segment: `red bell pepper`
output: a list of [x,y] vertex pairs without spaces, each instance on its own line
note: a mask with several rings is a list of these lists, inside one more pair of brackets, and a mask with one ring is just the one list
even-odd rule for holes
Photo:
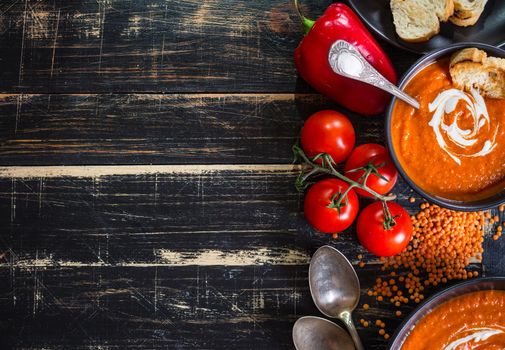
[[397,84],[397,77],[391,62],[388,57],[357,16],[349,7],[342,3],[335,3],[329,6],[322,16],[316,21],[309,20],[300,13],[297,0],[295,0],[295,5],[299,13],[306,31],[306,35],[300,43],[294,54],[296,67],[301,77],[319,92],[335,102],[354,112],[366,115],[374,115],[383,112],[390,99],[390,95],[383,91],[370,85],[347,78],[334,73],[328,62],[328,53],[331,46],[336,40],[344,40],[355,46],[371,65],[392,83]]

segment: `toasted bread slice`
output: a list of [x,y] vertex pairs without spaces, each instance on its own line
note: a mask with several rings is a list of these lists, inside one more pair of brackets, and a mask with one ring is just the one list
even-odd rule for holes
[[448,19],[453,23],[459,26],[468,26],[473,25],[477,22],[481,15],[483,11],[488,0],[454,0],[454,14]]
[[453,82],[456,87],[469,92],[472,88],[478,89],[483,96],[491,98],[505,98],[505,58],[488,57],[484,51],[473,48],[469,48],[457,52],[451,57],[450,66],[450,74]]
[[465,48],[455,53],[451,56],[450,63],[450,67],[451,67],[458,63],[467,61],[484,64],[487,57],[487,55],[485,51],[474,48]]
[[[435,11],[430,11],[417,0],[391,0],[390,4],[393,16],[394,23],[397,33],[401,39],[410,42],[423,42],[428,40],[435,35],[439,33],[440,29],[440,23]],[[424,2],[429,0],[420,0]]]
[[454,0],[425,0],[421,2],[421,5],[425,7],[430,11],[434,11],[441,22],[445,22],[453,15],[454,11]]

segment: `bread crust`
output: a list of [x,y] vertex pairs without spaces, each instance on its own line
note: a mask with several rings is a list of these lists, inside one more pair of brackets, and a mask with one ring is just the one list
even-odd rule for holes
[[468,48],[459,51],[452,55],[449,66],[450,74],[454,85],[458,88],[469,91],[473,88],[477,88],[484,97],[505,99],[505,59],[494,57],[488,57],[484,51],[474,48]]
[[443,16],[439,16],[439,20],[443,22],[447,22],[448,19],[453,15],[455,6],[453,0],[448,0],[446,1],[445,12],[441,15]]
[[454,0],[454,13],[449,19],[453,24],[464,27],[474,25],[479,19],[486,5],[488,0],[476,0],[471,4],[466,4],[464,0]]
[[390,0],[390,5],[397,34],[403,40],[407,42],[417,43],[427,41],[440,32],[440,22],[445,22],[450,21],[454,24],[460,26],[469,26],[475,24],[480,17],[488,0]]
[[[418,3],[419,0],[390,0],[390,6],[392,11],[395,28],[398,35],[401,39],[407,42],[416,43],[428,41],[431,38],[439,33],[440,29],[440,21],[436,14],[430,11],[424,6]],[[416,29],[421,33],[415,33],[414,29],[407,30],[405,23],[412,24],[412,28],[418,26]],[[446,9],[449,7],[453,0],[446,0]],[[424,28],[418,29],[421,22],[424,26]],[[408,35],[405,34],[409,31]]]
[[474,48],[465,48],[455,53],[451,56],[450,63],[450,67],[452,67],[456,64],[461,62],[468,61],[485,64],[484,63],[487,57],[487,55],[485,51]]

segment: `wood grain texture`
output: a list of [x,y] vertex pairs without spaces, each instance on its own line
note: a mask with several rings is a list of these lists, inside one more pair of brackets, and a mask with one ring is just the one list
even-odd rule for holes
[[[369,264],[357,270],[362,288],[355,319],[385,320],[390,334],[400,322],[389,303],[378,303],[365,294],[376,277],[384,275],[376,258],[364,252],[355,237],[353,226],[336,240],[314,231],[303,218],[303,195],[293,189],[296,168],[291,165],[291,147],[297,140],[302,123],[313,111],[337,107],[317,94],[296,75],[292,54],[303,34],[290,0],[254,1],[209,0],[202,1],[118,0],[47,1],[25,0],[0,2],[0,178],[0,327],[1,349],[292,349],[291,328],[298,316],[320,315],[312,303],[308,287],[307,274],[309,257],[320,245],[331,244],[343,252],[357,267],[357,255],[362,253]],[[352,120],[359,143],[383,142],[383,117],[365,118],[344,111]],[[505,274],[504,242],[487,240],[484,264],[472,267],[492,275]],[[400,203],[414,213],[420,200],[401,179],[395,189]],[[374,328],[358,328],[367,349],[385,350],[387,344]],[[399,75],[418,57],[385,45]],[[303,12],[315,19],[331,1],[303,0]],[[400,307],[405,316],[415,305]],[[412,195],[418,199],[414,205],[407,201]],[[362,309],[363,302],[372,306],[367,312]]]
[[[3,2],[0,7],[0,59],[4,67],[1,74],[0,91],[35,92],[255,92],[306,92],[312,90],[297,78],[293,62],[293,51],[304,34],[290,0],[233,1],[229,0],[188,0],[184,1],[134,0],[88,0],[76,2],[27,0]],[[309,16],[318,17],[332,1],[304,1],[304,10]],[[417,57],[386,45],[386,49],[393,58],[402,56],[398,69],[401,73]]]
[[[0,331],[10,336],[5,340],[14,348],[122,348],[129,346],[144,348],[214,349],[231,345],[239,349],[263,348],[268,349],[291,348],[291,327],[296,318],[305,315],[319,315],[310,298],[307,279],[307,263],[312,253],[322,244],[330,244],[341,250],[357,265],[357,254],[364,254],[370,263],[364,268],[357,268],[362,288],[362,302],[373,306],[367,312],[358,306],[355,318],[386,320],[390,333],[401,319],[393,316],[395,310],[385,303],[380,304],[364,294],[377,276],[383,276],[378,261],[363,251],[355,239],[353,227],[336,240],[314,231],[303,219],[302,208],[303,198],[293,187],[296,170],[273,170],[264,165],[242,167],[228,166],[215,171],[196,165],[176,172],[168,170],[142,175],[114,175],[113,171],[95,174],[87,172],[81,175],[44,177],[44,168],[28,168],[33,175],[0,179],[0,220],[5,223],[0,238],[0,273],[6,282],[0,288],[0,302],[4,315],[0,322]],[[368,349],[384,349],[385,343],[375,329],[359,327]],[[407,199],[413,195],[401,180],[395,189],[400,203],[415,212],[417,204],[410,204]],[[413,304],[401,307],[404,314],[412,310]]]
[[[7,269],[0,269],[0,277],[7,282],[1,286],[2,320],[0,330],[4,335],[2,343],[5,348],[42,349],[98,349],[102,348],[119,349],[129,348],[144,349],[211,349],[232,347],[238,349],[292,349],[291,328],[296,319],[302,315],[320,315],[310,299],[307,277],[307,265],[294,266],[258,266],[179,268],[162,267],[150,268],[108,268],[104,267]],[[387,323],[388,332],[393,331],[402,319],[392,316],[393,312],[362,295],[362,300],[372,306],[366,313],[360,305],[355,313],[355,319],[364,318],[370,321],[380,319]],[[385,349],[386,343],[374,327],[365,328],[357,326],[367,349]],[[377,273],[366,268],[357,270],[361,281],[366,287]],[[401,306],[404,315],[412,310],[414,306]]]
[[[45,95],[5,94],[0,96],[0,165],[61,165],[84,164],[239,164],[292,163],[291,146],[296,143],[304,120],[312,113],[325,108],[339,108],[317,94],[181,94],[172,95],[150,94],[61,94]],[[383,117],[364,117],[346,112],[355,126],[358,142],[383,142]]]

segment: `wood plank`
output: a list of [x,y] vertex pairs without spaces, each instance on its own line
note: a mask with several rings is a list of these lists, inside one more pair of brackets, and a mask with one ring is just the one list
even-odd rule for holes
[[[154,173],[126,174],[109,167],[108,172],[78,171],[79,166],[71,168],[68,173],[53,174],[44,167],[17,168],[0,176],[0,219],[3,224],[0,239],[0,274],[6,283],[0,284],[0,303],[3,314],[0,325],[6,346],[31,349],[50,348],[124,348],[128,346],[143,349],[179,348],[183,349],[229,347],[243,348],[260,347],[266,349],[291,348],[291,328],[296,318],[305,315],[319,315],[311,300],[307,279],[307,261],[317,247],[329,243],[342,251],[356,264],[356,256],[362,252],[371,263],[364,268],[357,268],[362,288],[362,302],[372,306],[368,312],[359,307],[354,318],[381,319],[387,322],[390,333],[400,321],[388,303],[378,303],[364,294],[377,276],[383,276],[378,263],[359,246],[351,228],[336,240],[314,231],[302,217],[302,196],[292,188],[296,171],[291,168],[261,165],[255,166],[208,166],[165,166]],[[384,349],[385,342],[374,329],[359,327],[368,349]],[[401,180],[396,189],[400,202],[414,212],[416,204],[409,204],[410,191]],[[412,309],[413,304],[401,307],[405,316]]]
[[[304,119],[314,112],[326,108],[338,108],[320,96],[313,94],[181,94],[170,95],[154,94],[79,94],[33,95],[0,95],[0,165],[61,165],[84,164],[238,164],[292,163],[291,146],[297,141]],[[355,126],[358,142],[382,142],[383,122],[381,117],[364,117],[346,112]]]
[[[294,243],[302,237],[293,232],[297,219],[287,220],[298,212],[298,196],[292,189],[293,173],[260,171],[227,171],[214,173],[190,171],[188,175],[170,173],[143,175],[103,176],[98,178],[60,177],[44,179],[3,179],[4,191],[0,198],[0,203],[15,209],[10,233],[2,236],[2,250],[7,258],[0,268],[5,277],[11,276],[11,286],[5,288],[0,299],[10,312],[1,323],[8,334],[14,335],[8,340],[19,346],[82,347],[108,344],[114,347],[135,346],[139,348],[159,348],[178,344],[179,348],[213,348],[227,344],[265,344],[267,349],[290,344],[290,327],[295,318],[302,293],[307,297],[307,252],[287,265],[286,247],[301,251]],[[214,265],[228,262],[231,266],[174,266],[174,257],[166,258],[175,251],[202,263],[202,252],[219,251],[221,261],[212,260]],[[256,257],[243,256],[244,251],[254,252],[262,260],[252,266],[242,266]],[[0,211],[4,216],[9,214],[4,206]],[[112,211],[121,214],[116,218],[111,217]],[[16,328],[23,321],[26,327]],[[198,336],[205,329],[206,337]]]
[[[360,247],[351,228],[336,240],[314,231],[303,219],[303,196],[292,188],[296,171],[291,165],[291,145],[296,142],[303,120],[314,111],[336,107],[316,94],[296,76],[291,54],[303,35],[290,0],[239,2],[227,0],[164,2],[157,0],[84,0],[79,2],[26,0],[0,4],[0,59],[5,68],[0,74],[0,97],[0,279],[0,331],[3,348],[46,349],[139,349],[292,348],[291,327],[298,316],[319,315],[310,298],[307,279],[308,260],[317,247],[328,243],[340,249],[356,264],[356,255],[362,252],[371,263],[357,271],[363,288],[355,319],[386,320],[390,334],[400,321],[390,304],[376,302],[364,294],[376,276],[382,276],[378,262]],[[360,143],[383,141],[383,118],[363,118],[350,113]],[[487,241],[484,262],[490,274],[505,274],[505,260],[499,258],[504,243]],[[358,327],[368,349],[384,349],[387,343],[372,328]],[[400,74],[417,58],[385,45]],[[401,203],[414,213],[416,204],[407,203],[412,192],[401,180],[395,189]],[[315,18],[331,1],[304,1],[304,12]],[[414,307],[410,305],[401,307],[404,315]],[[361,306],[366,301],[372,308],[365,312]]]
[[28,349],[42,348],[61,349],[65,348],[84,349],[112,348],[161,349],[171,348],[184,349],[246,348],[257,347],[268,349],[291,347],[290,328],[300,310],[314,312],[314,306],[301,306],[302,294],[307,296],[308,287],[306,282],[307,266],[301,266],[280,268],[250,266],[225,269],[217,267],[187,268],[84,268],[16,270],[9,276],[9,269],[0,269],[1,279],[12,282],[3,285],[0,300],[3,306],[0,327],[4,335],[2,345]]
[[185,165],[85,165],[63,166],[12,166],[0,167],[0,178],[29,179],[44,178],[42,179],[55,178],[96,178],[116,176],[135,176],[165,174],[203,175],[203,174],[223,172],[231,172],[282,173],[292,175],[303,168],[300,164],[195,164],[193,165],[187,164]]
[[[302,315],[320,315],[310,299],[307,277],[307,265],[290,267],[255,266],[226,268],[216,267],[184,268],[85,268],[10,270],[0,269],[0,275],[9,282],[2,289],[10,292],[1,296],[0,301],[4,306],[0,327],[8,336],[2,344],[28,349],[43,348],[61,349],[65,348],[84,349],[106,347],[115,349],[129,347],[144,349],[176,348],[181,349],[209,349],[234,347],[240,349],[260,348],[267,349],[292,348],[291,329],[295,320]],[[387,311],[374,308],[365,313],[359,308],[354,317],[381,318],[392,328],[399,321],[391,317]],[[386,342],[369,329],[358,327],[368,349],[381,349]],[[405,313],[413,308],[403,307]]]
[[[4,346],[28,349],[55,348],[89,349],[134,347],[140,349],[176,348],[181,349],[205,349],[226,348],[231,345],[239,349],[259,348],[264,349],[292,348],[291,329],[297,317],[308,315],[321,316],[311,300],[307,277],[309,266],[225,266],[189,267],[120,267],[81,267],[10,269],[0,268],[0,276],[5,282],[0,287],[0,304],[3,308],[0,323]],[[360,305],[353,315],[366,349],[385,349],[386,342],[375,327],[364,328],[356,321],[363,318],[371,322],[379,318],[387,323],[387,332],[392,333],[403,318],[393,316],[394,310],[386,303],[379,303],[367,296],[363,288]],[[376,276],[383,276],[372,266],[357,270],[362,287],[370,286]],[[414,309],[413,304],[396,307],[406,315]],[[366,312],[361,306],[367,302],[371,307]],[[429,291],[430,294],[444,287]]]
[[[301,194],[296,192],[293,185],[296,172],[292,170],[272,171],[269,167],[245,170],[229,166],[229,170],[173,172],[139,175],[107,176],[86,178],[74,177],[0,179],[0,215],[5,221],[9,234],[2,237],[4,250],[12,250],[21,264],[30,266],[33,261],[42,260],[51,265],[68,265],[77,262],[86,266],[133,265],[146,264],[150,266],[176,264],[180,259],[172,263],[167,257],[182,254],[187,258],[200,259],[222,252],[219,258],[230,261],[234,257],[251,262],[258,259],[264,263],[283,264],[282,256],[287,262],[306,263],[309,255],[308,246],[311,231],[301,215]],[[346,239],[343,244],[353,246],[352,239]]]
[[[235,166],[196,166],[155,166],[156,172],[126,175],[120,171],[126,166],[108,167],[109,173],[91,171],[77,172],[78,167],[71,167],[69,172],[47,177],[46,167],[33,167],[30,175],[26,171],[10,172],[0,169],[0,214],[6,234],[1,237],[1,250],[9,253],[20,267],[38,267],[166,266],[213,265],[220,262],[224,265],[294,265],[307,263],[309,255],[318,247],[332,241],[331,236],[318,234],[303,219],[303,194],[296,192],[293,185],[298,169],[292,166],[259,165]],[[400,179],[394,190],[399,202],[412,213],[416,213],[419,202],[410,204],[408,199],[417,195]],[[344,251],[364,253],[353,235],[354,226],[341,235],[335,244]],[[361,207],[365,206],[369,201],[361,199]]]
[[[0,91],[35,92],[231,92],[307,92],[312,90],[297,78],[292,57],[295,48],[303,35],[301,26],[290,1],[284,0],[237,1],[225,0],[201,1],[197,0],[164,2],[158,0],[86,1],[72,2],[61,0],[49,2],[26,0],[12,3],[6,2],[0,4],[0,59],[3,65],[0,82]],[[387,51],[397,63],[400,74],[417,57],[385,44]],[[310,16],[317,17],[332,1],[306,0],[303,9]],[[394,59],[401,56],[402,61]]]

